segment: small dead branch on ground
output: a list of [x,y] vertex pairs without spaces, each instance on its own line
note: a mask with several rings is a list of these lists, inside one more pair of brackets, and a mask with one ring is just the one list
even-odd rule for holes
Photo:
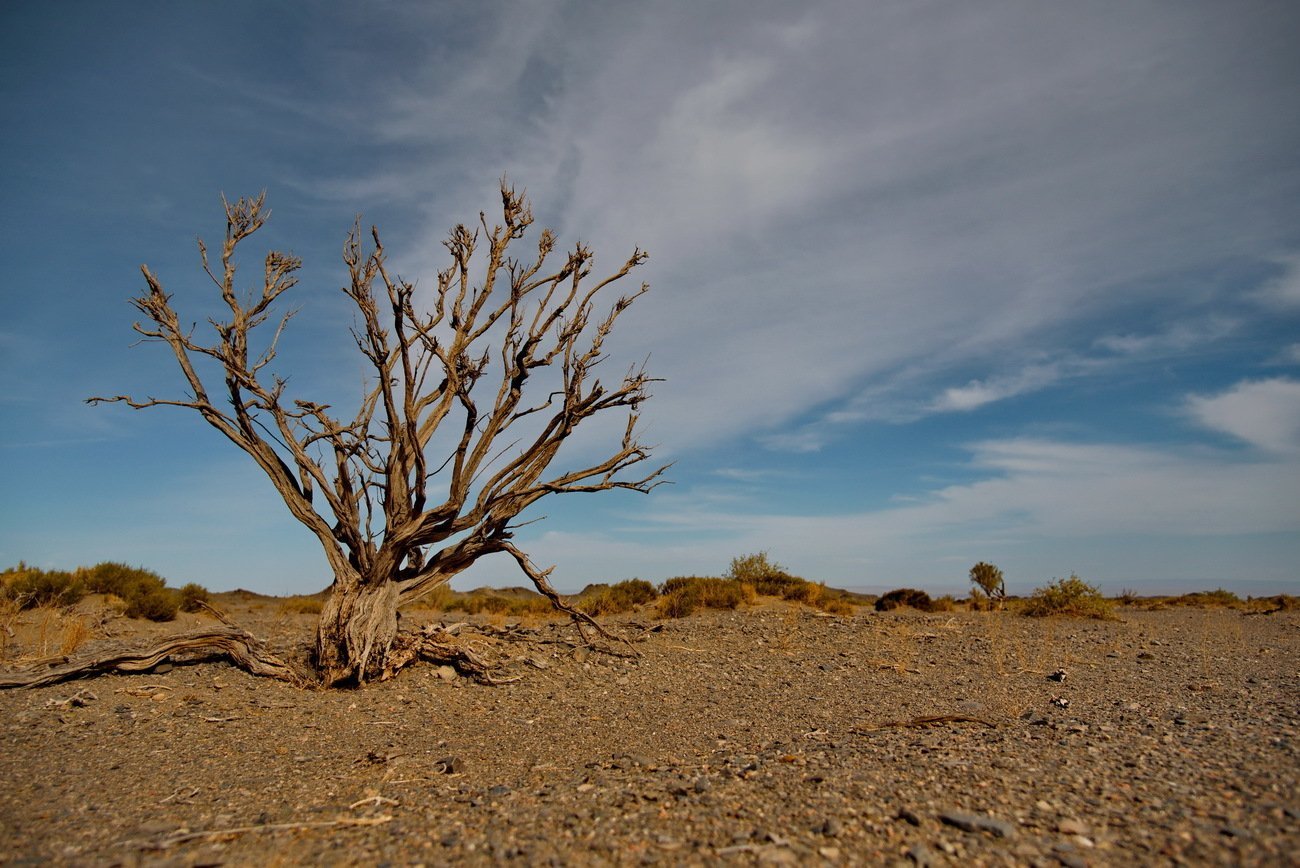
[[983,718],[965,715],[938,715],[936,716],[920,716],[904,721],[889,721],[878,724],[866,724],[853,727],[849,731],[859,734],[897,728],[928,728],[952,724],[965,723],[976,723],[992,728],[997,728],[998,724]]

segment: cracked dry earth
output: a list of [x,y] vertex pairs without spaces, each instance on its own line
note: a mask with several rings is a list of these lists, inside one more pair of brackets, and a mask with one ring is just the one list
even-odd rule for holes
[[[489,688],[426,665],[360,691],[303,691],[253,678],[224,665],[204,664],[1,694],[0,859],[11,865],[495,864],[1108,865],[1300,865],[1300,615],[1193,610],[1121,611],[1121,621],[1039,620],[1004,614],[862,613],[842,620],[771,602],[756,608],[669,621],[636,644],[641,656],[630,661],[538,641],[570,635],[559,622],[512,630],[532,643],[480,637],[522,680]],[[310,633],[306,617],[279,630]]]

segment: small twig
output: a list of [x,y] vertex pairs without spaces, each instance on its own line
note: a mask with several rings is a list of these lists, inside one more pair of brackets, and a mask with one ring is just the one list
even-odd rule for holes
[[155,842],[141,841],[127,841],[119,842],[119,846],[132,846],[142,849],[163,850],[177,845],[199,840],[217,840],[227,836],[235,836],[244,834],[283,831],[293,831],[317,828],[351,827],[364,827],[381,825],[393,821],[393,817],[388,814],[374,817],[356,818],[342,818],[332,821],[318,821],[254,825],[224,829],[174,834]]
[[192,798],[200,792],[200,788],[192,787],[187,790],[184,788],[178,789],[170,795],[159,802],[160,805],[182,796],[187,800]]
[[386,804],[394,806],[399,806],[400,802],[378,795],[374,795],[357,801],[348,806],[352,809],[371,804],[377,807],[382,804]]
[[850,731],[859,733],[875,731],[892,728],[925,728],[955,723],[977,723],[992,728],[997,728],[998,724],[983,718],[964,715],[937,715],[916,717],[906,721],[890,721],[875,725],[864,725],[853,727]]

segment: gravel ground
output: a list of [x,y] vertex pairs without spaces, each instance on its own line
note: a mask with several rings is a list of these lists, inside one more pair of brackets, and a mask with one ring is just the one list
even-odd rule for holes
[[[1193,610],[1123,611],[1119,622],[1031,619],[1003,613],[867,613],[839,620],[778,603],[739,612],[709,613],[667,623],[638,642],[639,659],[617,659],[549,641],[570,635],[564,625],[543,623],[513,632],[531,642],[477,639],[523,679],[489,688],[427,665],[359,691],[307,692],[256,679],[223,665],[204,664],[0,694],[0,860],[8,864],[564,864],[1277,865],[1300,864],[1300,614]],[[282,641],[309,633],[309,617],[249,625]]]

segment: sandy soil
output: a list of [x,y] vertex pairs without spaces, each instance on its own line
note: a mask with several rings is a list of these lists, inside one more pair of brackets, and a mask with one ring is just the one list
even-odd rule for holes
[[[1123,611],[1116,622],[1028,619],[1009,614],[861,613],[845,620],[775,603],[736,613],[709,613],[663,624],[636,644],[640,658],[619,659],[571,648],[563,624],[543,622],[476,640],[522,680],[489,688],[426,665],[360,691],[305,691],[257,679],[220,664],[179,665],[145,675],[105,677],[42,689],[0,692],[0,860],[7,864],[559,864],[1286,865],[1300,862],[1300,614],[1191,610]],[[231,614],[282,648],[309,637],[312,618],[253,603]],[[185,627],[111,622],[122,640]]]

